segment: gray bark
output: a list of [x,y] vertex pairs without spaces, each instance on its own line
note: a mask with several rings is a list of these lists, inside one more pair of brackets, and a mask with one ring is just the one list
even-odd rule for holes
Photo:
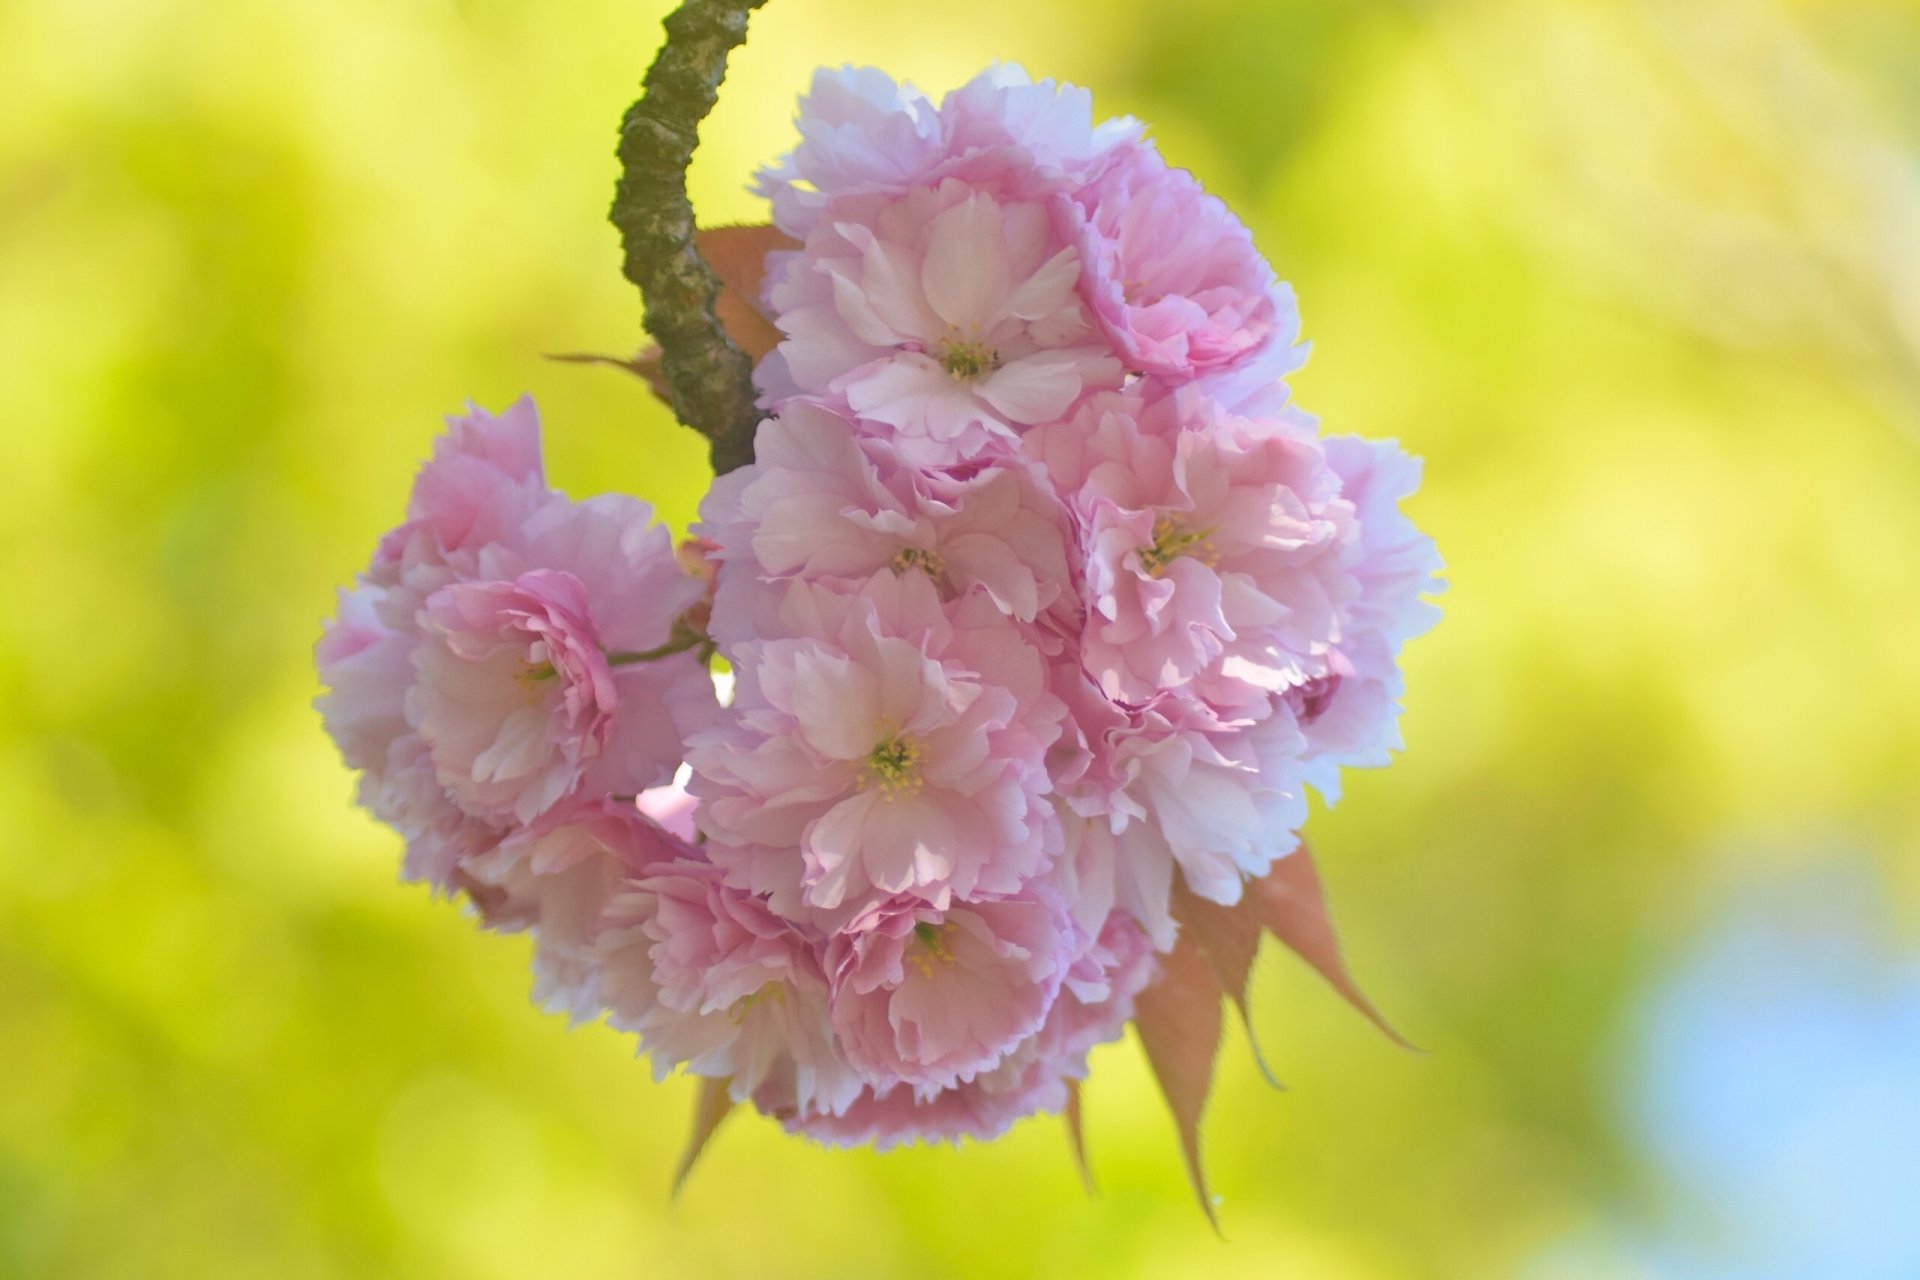
[[687,0],[665,20],[667,39],[645,77],[642,96],[624,114],[618,151],[621,172],[610,217],[623,238],[623,275],[641,290],[648,329],[662,350],[661,368],[677,420],[708,438],[714,470],[719,475],[753,461],[753,434],[758,421],[750,358],[731,341],[713,311],[721,283],[696,250],[696,223],[686,187],[686,171],[696,146],[698,126],[713,108],[731,50],[745,41],[749,14],[766,0]]

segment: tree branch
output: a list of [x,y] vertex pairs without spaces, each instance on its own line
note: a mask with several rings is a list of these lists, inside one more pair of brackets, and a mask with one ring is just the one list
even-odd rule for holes
[[624,276],[642,291],[648,329],[662,350],[661,369],[677,419],[709,439],[714,472],[721,474],[753,461],[753,434],[759,418],[751,376],[752,360],[731,340],[713,312],[721,283],[694,246],[695,220],[686,187],[686,171],[697,143],[698,126],[714,106],[730,52],[745,40],[749,14],[766,0],[687,0],[665,20],[667,38],[646,75],[642,95],[624,114],[618,153],[622,168],[609,218],[622,234]]

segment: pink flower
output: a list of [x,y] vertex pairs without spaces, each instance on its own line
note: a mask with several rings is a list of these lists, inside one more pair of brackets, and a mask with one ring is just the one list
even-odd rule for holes
[[801,580],[786,587],[779,618],[785,634],[736,646],[727,653],[740,681],[724,723],[690,742],[688,756],[710,856],[785,914],[824,911],[841,921],[872,901],[906,894],[944,909],[954,897],[1011,893],[1047,864],[1056,837],[1044,760],[1061,715],[1038,654],[983,593],[975,591],[946,608],[925,574],[888,572],[847,593]]
[[411,628],[397,629],[418,605],[413,595],[402,588],[363,583],[352,590],[339,590],[337,615],[327,621],[315,651],[315,662],[329,689],[315,703],[347,766],[365,771],[383,768],[392,742],[409,731],[404,712],[404,696],[414,677],[410,659],[414,639]]
[[884,1087],[900,1081],[923,1098],[989,1070],[1044,1023],[1074,954],[1085,948],[1063,906],[1054,896],[1029,893],[1014,898],[954,904],[944,912],[912,899],[876,903],[863,911],[829,943],[825,963],[833,989],[832,1019],[847,1057],[871,1082]]
[[636,793],[671,778],[685,733],[704,725],[715,711],[711,679],[695,653],[621,666],[668,641],[679,618],[701,601],[706,585],[679,569],[667,535],[642,502],[612,495],[577,504],[546,488],[539,464],[538,426],[524,399],[497,420],[479,412],[454,420],[416,481],[408,522],[389,535],[315,650],[322,680],[331,688],[317,703],[348,764],[363,770],[361,797],[408,839],[407,874],[447,889],[478,884],[463,867],[523,825],[574,799]]
[[606,903],[597,940],[602,988],[614,1027],[637,1033],[659,1079],[681,1064],[693,1075],[730,1079],[733,1097],[742,1100],[771,1081],[793,1092],[797,1104],[831,1113],[843,1110],[859,1089],[859,1080],[842,1060],[828,1023],[828,990],[813,943],[798,927],[772,913],[763,901],[727,885],[721,873],[690,848],[678,858],[625,883]]
[[862,582],[886,568],[925,574],[950,599],[977,585],[1010,617],[1030,623],[1067,588],[1067,514],[1024,465],[988,465],[963,475],[929,474],[908,466],[885,440],[856,434],[839,413],[800,401],[762,424],[756,440],[756,463],[717,485],[703,511],[702,530],[715,540],[727,569],[722,577],[712,634],[723,642],[747,639],[766,622],[751,617],[752,608],[779,598],[766,584],[793,579]]
[[952,179],[936,188],[917,188],[893,200],[868,199],[818,227],[769,296],[786,339],[779,348],[786,370],[803,393],[834,399],[865,421],[890,429],[895,447],[918,465],[940,465],[971,460],[997,438],[1011,439],[1026,427],[1060,417],[1091,387],[1116,384],[1122,371],[1092,328],[1077,293],[1078,251],[1056,238],[1043,204],[1007,203]]
[[585,588],[571,573],[534,569],[509,582],[454,583],[429,596],[422,614],[428,640],[413,651],[419,678],[411,692],[410,713],[433,754],[443,781],[469,811],[528,822],[550,808],[579,782],[587,763],[605,746],[618,700],[613,674],[593,626]]
[[[537,417],[531,401],[523,397],[496,418],[473,406],[467,416],[451,418],[415,482],[406,522],[383,537],[370,567],[353,590],[340,592],[338,616],[328,622],[314,654],[323,682],[331,688],[315,703],[349,766],[377,773],[386,767],[390,746],[410,729],[404,715],[405,692],[413,680],[411,654],[418,639],[414,616],[427,595],[441,586],[477,571],[481,549],[515,538],[528,516],[552,499],[541,469]],[[410,764],[416,753],[403,752]]]
[[1405,641],[1427,631],[1439,618],[1439,609],[1422,598],[1445,589],[1438,575],[1442,564],[1433,543],[1399,510],[1399,503],[1418,488],[1421,465],[1392,442],[1370,442],[1347,436],[1326,440],[1328,463],[1341,478],[1343,497],[1355,508],[1360,536],[1347,549],[1348,569],[1359,589],[1347,607],[1346,637],[1340,646],[1339,663],[1327,677],[1292,694],[1293,708],[1308,742],[1308,782],[1331,803],[1338,798],[1341,767],[1380,767],[1401,744],[1397,726],[1402,679],[1397,656]]
[[849,67],[817,69],[808,93],[801,95],[797,123],[801,139],[795,150],[757,175],[756,188],[772,202],[775,223],[790,235],[805,239],[829,200],[846,194],[903,191],[932,170],[945,155],[940,121],[935,106],[910,85],[899,84],[878,69]]
[[477,556],[484,548],[514,544],[528,519],[556,496],[546,485],[541,461],[537,412],[531,400],[523,396],[496,418],[472,405],[466,417],[447,419],[448,429],[435,443],[433,456],[416,477],[406,522],[389,533],[379,545],[368,576],[377,583],[404,583],[423,595],[452,576],[475,571]]
[[1115,916],[1075,962],[1041,1028],[1006,1055],[992,1070],[926,1096],[904,1086],[864,1088],[841,1114],[805,1109],[774,1090],[762,1090],[755,1102],[796,1131],[831,1145],[870,1143],[882,1150],[908,1142],[984,1140],[999,1136],[1018,1119],[1039,1112],[1057,1112],[1066,1105],[1069,1082],[1087,1078],[1087,1054],[1097,1044],[1118,1039],[1132,1014],[1134,999],[1155,973],[1153,952],[1145,937],[1123,917]]
[[[1222,370],[1197,375],[1184,385],[1191,392],[1208,398],[1222,415],[1260,422],[1267,432],[1313,439],[1318,437],[1318,419],[1293,404],[1285,376],[1304,365],[1312,344],[1275,341],[1258,348],[1247,358]],[[1286,296],[1275,305],[1292,314],[1291,287],[1283,283],[1276,288]]]
[[1168,394],[1147,381],[1124,392],[1098,396],[1070,421],[1034,432],[1025,443],[1066,493],[1080,524],[1088,611],[1083,651],[1086,668],[1109,699],[1136,707],[1172,690],[1202,699],[1223,719],[1259,719],[1270,696],[1325,673],[1328,653],[1340,637],[1340,606],[1355,590],[1341,556],[1352,535],[1351,509],[1314,441],[1217,414],[1206,399],[1188,392]]
[[1056,204],[1064,234],[1079,246],[1083,268],[1081,286],[1092,310],[1128,368],[1177,383],[1239,365],[1272,346],[1287,352],[1274,375],[1297,366],[1305,352],[1294,353],[1300,327],[1290,288],[1279,284],[1243,225],[1186,171],[1170,168],[1150,144],[1132,145],[1091,184]]
[[461,868],[462,883],[488,927],[505,931],[531,929],[535,937],[533,999],[549,1011],[567,1013],[575,1023],[597,1019],[603,1010],[598,939],[604,907],[621,884],[685,853],[688,845],[643,816],[631,801],[611,797],[567,806],[509,834],[494,847],[467,860]]
[[[362,771],[356,792],[361,805],[401,835],[407,845],[401,873],[407,881],[424,881],[437,890],[450,892],[461,887],[460,867],[495,847],[508,832],[504,827],[469,813],[456,803],[441,783],[424,741],[410,730],[391,740],[382,759]],[[350,683],[340,682],[335,688],[351,688]]]
[[[1110,817],[1115,833],[1133,838],[1115,842],[1116,850],[1133,858],[1171,857],[1194,893],[1222,904],[1238,902],[1244,879],[1265,875],[1274,860],[1298,847],[1298,830],[1308,814],[1301,763],[1306,744],[1291,716],[1274,714],[1259,722],[1223,731],[1211,721],[1168,709],[1135,713],[1132,724],[1107,736],[1108,766],[1119,783]],[[1142,918],[1143,926],[1153,928],[1152,918]]]
[[1019,66],[1000,63],[953,92],[938,109],[917,90],[872,68],[821,68],[800,100],[797,124],[802,139],[793,152],[760,172],[755,187],[772,202],[775,223],[790,235],[805,239],[836,201],[851,195],[896,195],[952,177],[1001,196],[1031,200],[1078,186],[1100,170],[1118,147],[1140,136],[1139,123],[1127,117],[1094,125],[1087,90],[1046,80],[1034,83]]
[[1356,510],[1361,535],[1349,554],[1350,569],[1361,588],[1348,610],[1354,629],[1378,631],[1396,647],[1428,630],[1439,620],[1440,610],[1421,598],[1445,590],[1438,574],[1443,565],[1431,538],[1419,531],[1398,505],[1418,489],[1422,464],[1392,441],[1369,441],[1351,436],[1335,436],[1324,441],[1328,463],[1340,479],[1343,498]]
[[949,94],[941,105],[940,115],[951,168],[945,171],[1005,198],[1036,199],[1056,192],[1079,189],[1104,170],[1142,134],[1141,122],[1127,116],[1094,123],[1091,93],[1084,88],[1047,79],[1036,82],[1017,64],[999,62]]
[[1054,687],[1069,708],[1069,724],[1052,757],[1067,850],[1053,874],[1078,903],[1077,919],[1114,907],[1128,914],[1163,950],[1174,938],[1168,900],[1175,866],[1201,895],[1227,903],[1238,901],[1243,877],[1260,875],[1297,844],[1297,829],[1306,816],[1303,756],[1307,743],[1284,702],[1277,699],[1263,720],[1223,726],[1204,706],[1166,697],[1143,709],[1118,706],[1100,695],[1083,673],[1064,664],[1054,669]]
[[1178,928],[1171,914],[1170,903],[1174,856],[1165,838],[1151,821],[1125,821],[1117,832],[1109,815],[1086,817],[1065,810],[1061,814],[1065,846],[1054,878],[1070,896],[1077,922],[1098,921],[1116,910],[1134,923],[1158,950],[1166,950],[1174,943]]

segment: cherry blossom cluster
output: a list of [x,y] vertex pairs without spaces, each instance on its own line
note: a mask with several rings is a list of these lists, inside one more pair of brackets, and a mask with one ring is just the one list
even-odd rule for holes
[[487,926],[534,931],[537,995],[550,1006],[634,1033],[656,1068],[728,1081],[732,1095],[825,1142],[997,1135],[1022,1114],[1062,1108],[1094,1045],[1119,1036],[1175,933],[1179,893],[1228,904],[1296,847],[1310,787],[1334,800],[1342,766],[1380,766],[1397,745],[1400,646],[1432,623],[1438,558],[1399,509],[1419,469],[1397,446],[1326,435],[1290,404],[1285,378],[1304,358],[1295,303],[1233,215],[1125,120],[1094,123],[1087,93],[997,67],[936,103],[872,70],[821,71],[801,104],[798,146],[759,177],[776,225],[800,247],[770,254],[760,305],[782,337],[755,372],[764,411],[752,464],[715,479],[692,539],[677,551],[644,503],[619,495],[575,503],[545,484],[532,406],[458,418],[417,480],[407,521],[387,537],[321,640],[322,712],[372,811],[407,838],[406,874],[468,897]]

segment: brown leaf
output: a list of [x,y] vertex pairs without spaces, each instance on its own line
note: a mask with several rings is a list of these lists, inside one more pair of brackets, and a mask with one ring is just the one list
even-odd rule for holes
[[1082,1117],[1080,1085],[1077,1080],[1068,1080],[1067,1084],[1068,1098],[1063,1114],[1066,1125],[1071,1152],[1088,1196],[1097,1195],[1097,1187],[1086,1157]]
[[1252,893],[1246,892],[1239,903],[1228,907],[1197,896],[1186,886],[1184,878],[1177,876],[1172,890],[1172,911],[1185,934],[1196,942],[1207,957],[1225,993],[1232,999],[1242,1019],[1257,1066],[1268,1083],[1275,1089],[1284,1089],[1266,1062],[1251,1019],[1247,994],[1252,969],[1264,930]]
[[661,402],[670,404],[669,390],[660,370],[661,350],[657,345],[648,345],[629,358],[592,353],[549,353],[546,358],[558,362],[582,364],[601,364],[622,369],[642,379]]
[[729,1092],[730,1082],[725,1079],[703,1079],[695,1104],[692,1129],[689,1139],[675,1170],[671,1194],[677,1198],[684,1186],[693,1167],[715,1131],[734,1105]]
[[724,285],[715,305],[715,313],[732,341],[756,363],[780,342],[782,335],[759,307],[767,253],[800,247],[799,243],[768,224],[713,227],[696,232],[695,247]]
[[1248,886],[1248,897],[1255,902],[1261,923],[1288,947],[1314,968],[1334,989],[1387,1036],[1408,1050],[1416,1048],[1392,1028],[1360,989],[1343,961],[1326,904],[1321,882],[1307,846],[1303,844],[1295,852],[1276,861],[1268,875]]
[[1218,1233],[1219,1225],[1205,1180],[1200,1148],[1199,1126],[1210,1089],[1221,1029],[1221,985],[1210,961],[1197,943],[1183,934],[1162,961],[1162,974],[1137,999],[1134,1022],[1151,1068],[1167,1100],[1179,1133],[1191,1184],[1210,1223]]

